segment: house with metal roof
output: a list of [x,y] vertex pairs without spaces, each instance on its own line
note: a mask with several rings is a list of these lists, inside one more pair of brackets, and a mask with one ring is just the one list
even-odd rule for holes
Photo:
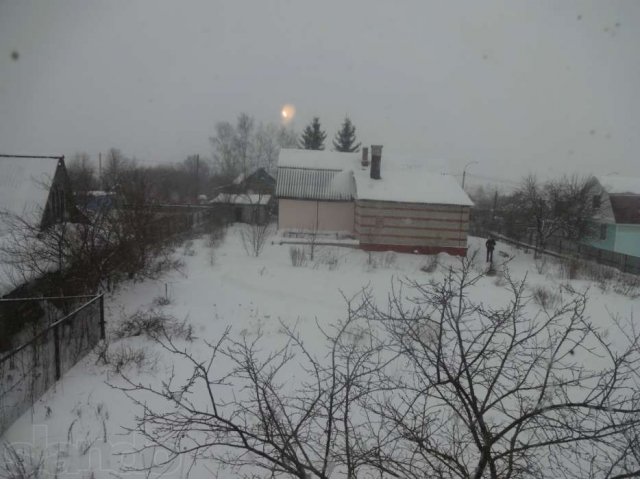
[[599,207],[599,213],[596,218],[599,225],[598,236],[588,242],[594,247],[621,254],[640,257],[640,177],[605,176],[596,178],[598,183],[593,198],[594,206]]
[[466,194],[452,177],[433,173],[419,160],[392,155],[382,169],[382,146],[373,145],[369,160],[369,148],[363,148],[362,154],[291,149],[282,149],[279,156],[276,190],[279,206],[278,226],[281,231],[334,232],[353,236],[363,249],[373,251],[393,251],[429,254],[443,252],[458,255],[466,255],[469,214],[472,203]]

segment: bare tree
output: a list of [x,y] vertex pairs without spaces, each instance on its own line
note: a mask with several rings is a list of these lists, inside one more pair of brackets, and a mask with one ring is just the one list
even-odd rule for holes
[[527,227],[531,225],[536,235],[536,245],[544,251],[550,238],[557,236],[572,240],[580,240],[588,237],[594,233],[593,217],[598,213],[599,207],[594,203],[592,198],[595,192],[595,180],[591,177],[581,178],[577,176],[566,177],[553,181],[542,183],[534,176],[530,175],[523,180],[518,190],[506,200],[506,205],[508,221],[511,225],[512,234],[518,232],[518,225]]
[[[172,377],[157,387],[143,384],[123,374],[126,386],[120,387],[142,410],[135,431],[145,436],[149,442],[144,451],[160,447],[169,454],[167,459],[149,467],[163,467],[186,455],[193,461],[210,458],[235,467],[250,467],[250,473],[265,476],[287,475],[302,478],[313,476],[326,478],[333,473],[355,477],[363,466],[359,433],[367,418],[357,418],[353,414],[365,393],[385,387],[375,384],[376,373],[385,366],[383,343],[375,341],[365,333],[369,330],[358,324],[361,317],[352,308],[353,314],[333,325],[318,328],[325,339],[329,354],[328,361],[318,357],[306,347],[296,330],[281,323],[286,342],[270,354],[262,355],[261,340],[244,337],[238,341],[231,340],[228,329],[218,342],[210,345],[212,355],[206,360],[197,359],[186,349],[178,345],[167,335],[160,335],[155,338],[168,352],[191,366],[192,375],[187,378]],[[139,394],[149,394],[173,406],[169,409],[153,408],[151,403],[143,402]],[[292,387],[290,380],[293,374],[303,378]],[[223,372],[219,365],[227,361],[232,366]]]
[[102,185],[105,190],[113,190],[118,188],[127,172],[133,169],[135,165],[135,161],[126,157],[119,149],[111,148],[107,153],[104,166],[102,172],[101,181]]
[[256,195],[238,195],[237,197],[246,199],[249,203],[248,207],[250,215],[249,222],[240,225],[240,234],[243,246],[248,255],[258,257],[266,244],[268,237],[273,233],[273,228],[266,210],[266,205],[262,205],[265,197],[261,194]]
[[67,171],[72,188],[75,193],[93,191],[97,186],[97,180],[95,176],[95,169],[90,159],[89,154],[83,152],[73,155],[67,165]]
[[214,151],[213,159],[219,174],[231,179],[242,173],[246,176],[253,168],[262,167],[272,171],[275,165],[280,148],[297,147],[297,134],[292,129],[272,124],[260,124],[256,129],[254,118],[242,112],[238,117],[236,125],[226,122],[218,122],[215,127],[215,135],[210,138]]
[[629,444],[627,436],[638,427],[640,408],[639,397],[634,386],[638,382],[639,340],[637,333],[627,337],[627,345],[618,352],[605,338],[605,332],[585,317],[587,294],[564,287],[565,302],[552,310],[535,311],[527,308],[524,281],[516,282],[507,277],[511,299],[502,307],[491,307],[471,301],[468,293],[482,276],[473,274],[468,260],[459,271],[451,270],[443,282],[423,284],[414,281],[404,285],[412,294],[395,288],[391,293],[389,308],[380,309],[367,299],[367,315],[381,322],[392,340],[392,350],[402,358],[402,374],[391,374],[386,378],[395,393],[370,400],[370,409],[379,418],[369,437],[377,443],[370,461],[384,475],[403,477],[523,477],[610,476],[629,472],[620,463]]
[[[378,308],[369,289],[347,302],[347,318],[328,329],[318,324],[326,345],[325,354],[314,354],[295,330],[281,324],[286,339],[283,346],[264,354],[258,333],[255,339],[232,340],[228,330],[216,344],[210,344],[211,357],[200,359],[165,335],[157,340],[171,354],[191,366],[186,378],[174,374],[157,386],[141,383],[126,376],[124,389],[142,411],[135,430],[148,438],[147,449],[161,448],[170,454],[163,466],[182,457],[213,459],[235,467],[249,467],[254,475],[326,476],[453,477],[524,477],[573,476],[622,477],[636,474],[640,399],[638,393],[639,339],[636,333],[626,336],[626,345],[617,351],[602,331],[585,317],[586,293],[564,288],[565,301],[553,309],[536,310],[527,304],[524,281],[516,282],[506,275],[510,297],[503,306],[492,307],[471,300],[470,293],[483,275],[473,273],[470,261],[464,260],[460,269],[451,269],[442,281],[424,284],[413,281],[393,284],[388,305]],[[148,402],[149,394],[163,402]]]

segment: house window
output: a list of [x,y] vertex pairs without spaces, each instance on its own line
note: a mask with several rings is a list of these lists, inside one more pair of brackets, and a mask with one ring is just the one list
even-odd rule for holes
[[593,208],[595,209],[599,209],[601,206],[601,196],[599,195],[594,195],[592,200]]
[[600,227],[600,240],[605,240],[607,236],[607,225],[605,224],[601,224]]

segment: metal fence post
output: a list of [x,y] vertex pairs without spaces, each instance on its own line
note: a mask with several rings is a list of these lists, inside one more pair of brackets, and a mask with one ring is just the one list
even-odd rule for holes
[[106,337],[105,327],[104,308],[104,293],[101,293],[99,298],[100,318],[100,337],[103,341]]
[[60,380],[61,376],[61,368],[60,349],[59,328],[58,330],[59,324],[56,324],[53,329],[54,337],[54,345],[55,377],[56,381]]

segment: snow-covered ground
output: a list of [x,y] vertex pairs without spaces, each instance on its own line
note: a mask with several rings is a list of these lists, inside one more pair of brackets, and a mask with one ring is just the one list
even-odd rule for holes
[[[175,252],[184,260],[184,269],[168,273],[161,279],[123,286],[106,301],[108,329],[111,336],[109,351],[144,349],[146,359],[139,367],[128,366],[124,371],[144,384],[165,380],[174,368],[178,376],[186,366],[177,363],[153,341],[144,336],[116,339],[113,335],[123,320],[136,312],[154,308],[180,320],[186,319],[193,327],[194,341],[187,344],[190,354],[206,359],[209,350],[204,341],[215,343],[229,325],[233,336],[260,335],[263,345],[275,345],[282,340],[281,323],[295,325],[303,338],[312,349],[320,342],[316,322],[323,326],[346,316],[345,297],[350,297],[368,284],[378,301],[384,302],[393,278],[405,277],[421,279],[442,277],[447,265],[456,265],[460,260],[444,255],[438,257],[440,265],[433,274],[420,271],[430,257],[390,253],[371,254],[348,247],[316,247],[316,260],[301,267],[291,266],[290,245],[267,244],[259,257],[250,256],[244,251],[237,226],[229,229],[222,244],[212,249],[204,237],[180,248]],[[30,445],[35,456],[43,454],[47,457],[45,474],[62,476],[105,477],[145,475],[128,469],[145,466],[153,452],[141,455],[127,453],[143,446],[142,438],[125,429],[134,426],[134,419],[142,410],[112,385],[122,384],[119,376],[99,361],[96,354],[90,354],[74,367],[19,420],[5,434],[3,440],[19,445]],[[550,262],[542,268],[537,267],[530,254],[499,244],[496,251],[497,264],[510,258],[509,270],[515,279],[526,277],[530,289],[542,284],[552,291],[567,280],[558,275],[559,266]],[[589,288],[588,316],[595,322],[608,326],[612,314],[630,320],[640,307],[640,299],[632,299],[610,291],[604,292],[591,281],[575,280],[571,284],[577,289]],[[179,462],[164,470],[155,470],[151,476],[200,476],[237,475],[234,471],[201,460],[195,465]],[[508,292],[496,277],[484,277],[472,289],[472,295],[488,304],[508,302]],[[483,269],[484,239],[470,238],[470,251],[479,250],[478,270]],[[169,299],[168,303],[159,300],[167,294]]]

